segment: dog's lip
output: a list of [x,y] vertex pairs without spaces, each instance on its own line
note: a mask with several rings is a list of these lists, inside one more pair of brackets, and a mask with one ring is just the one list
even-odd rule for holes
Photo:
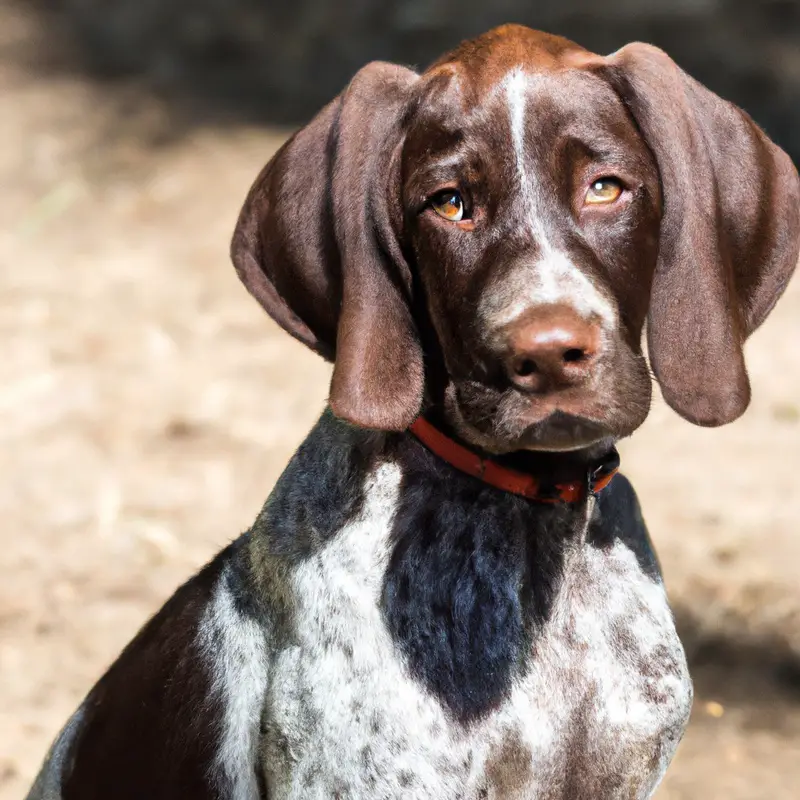
[[602,423],[587,417],[559,410],[555,410],[526,427],[517,440],[518,449],[557,451],[568,451],[582,449],[610,437],[610,432]]
[[[472,419],[470,399],[461,396],[463,384],[452,382],[446,396],[446,412],[458,432],[471,444],[496,455],[525,450],[533,451],[568,452],[613,445],[618,439],[628,435],[633,429],[611,415],[607,404],[603,404],[598,393],[582,389],[560,392],[554,395],[529,396],[516,392],[505,393],[496,401],[493,413],[499,413],[502,424],[496,425],[484,410]],[[475,387],[489,391],[485,384],[469,381]]]

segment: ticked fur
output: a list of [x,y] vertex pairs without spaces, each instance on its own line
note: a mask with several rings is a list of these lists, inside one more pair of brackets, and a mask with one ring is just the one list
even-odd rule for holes
[[[268,796],[285,800],[323,798],[460,798],[647,798],[653,792],[681,737],[691,703],[691,685],[662,584],[639,549],[628,540],[631,529],[646,537],[638,519],[615,520],[614,501],[598,503],[587,531],[583,515],[569,542],[552,601],[520,643],[520,662],[509,674],[502,691],[478,713],[465,720],[409,657],[403,633],[387,624],[383,588],[396,567],[397,520],[404,493],[411,491],[408,464],[401,451],[400,458],[382,458],[364,477],[362,505],[356,515],[317,551],[291,569],[288,579],[293,599],[292,628],[274,654],[264,711],[265,729],[259,752]],[[471,602],[458,585],[454,603]],[[623,478],[617,494],[633,493]],[[450,474],[455,482],[471,480]],[[630,506],[630,497],[616,503]]]

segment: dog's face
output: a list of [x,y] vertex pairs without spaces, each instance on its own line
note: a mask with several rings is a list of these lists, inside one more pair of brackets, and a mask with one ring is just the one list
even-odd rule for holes
[[576,70],[560,74],[527,72],[519,65],[495,65],[501,77],[487,86],[484,72],[475,78],[458,61],[439,66],[426,89],[424,101],[411,122],[402,152],[401,174],[407,233],[446,373],[443,404],[450,423],[466,439],[491,451],[527,448],[553,450],[581,448],[605,437],[619,438],[632,432],[648,414],[651,381],[640,346],[658,248],[660,189],[656,163],[619,97],[601,78]]
[[330,404],[338,415],[371,428],[403,429],[427,403],[433,404],[462,438],[490,452],[576,449],[630,434],[648,414],[651,390],[649,370],[641,351],[642,328],[647,320],[652,365],[670,405],[697,424],[723,424],[742,413],[750,397],[741,344],[775,303],[797,261],[800,238],[798,178],[790,160],[742,113],[693,82],[657,49],[635,44],[608,58],[597,57],[565,40],[509,25],[461,46],[420,76],[393,65],[369,64],[342,94],[278,153],[256,182],[242,212],[233,245],[233,259],[248,288],[287,331],[335,362]]

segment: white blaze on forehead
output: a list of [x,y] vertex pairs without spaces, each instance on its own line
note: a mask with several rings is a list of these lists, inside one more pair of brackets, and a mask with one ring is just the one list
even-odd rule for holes
[[502,83],[505,90],[509,109],[511,125],[511,134],[519,177],[524,191],[525,185],[525,167],[524,150],[525,128],[526,92],[528,85],[528,80],[521,68],[515,68],[505,77]]
[[603,294],[588,276],[577,267],[565,252],[553,245],[542,218],[543,190],[535,175],[528,173],[525,154],[527,94],[533,85],[543,80],[540,76],[526,75],[521,68],[515,68],[507,74],[502,83],[509,110],[511,136],[518,184],[517,189],[522,205],[519,224],[529,230],[533,241],[538,245],[539,257],[535,262],[520,264],[488,291],[481,304],[480,315],[491,328],[506,325],[531,308],[540,305],[559,303],[571,306],[584,317],[598,316],[606,328],[612,328],[617,322],[617,313],[613,302]]

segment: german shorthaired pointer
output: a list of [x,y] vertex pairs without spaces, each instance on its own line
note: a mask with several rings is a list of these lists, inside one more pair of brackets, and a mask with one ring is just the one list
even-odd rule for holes
[[335,363],[328,409],[292,459],[252,528],[174,594],[101,679],[58,737],[29,797],[72,800],[415,798],[426,800],[644,798],[652,795],[682,736],[693,699],[686,663],[633,489],[615,470],[614,441],[632,433],[647,415],[652,386],[640,339],[646,317],[650,363],[669,405],[694,424],[719,425],[738,418],[750,401],[741,345],[777,301],[798,259],[800,190],[794,165],[745,114],[696,83],[657,48],[635,43],[603,58],[560,38],[509,25],[463,44],[421,74],[385,63],[371,63],[269,162],[249,194],[233,237],[232,258],[246,287],[287,332]]

